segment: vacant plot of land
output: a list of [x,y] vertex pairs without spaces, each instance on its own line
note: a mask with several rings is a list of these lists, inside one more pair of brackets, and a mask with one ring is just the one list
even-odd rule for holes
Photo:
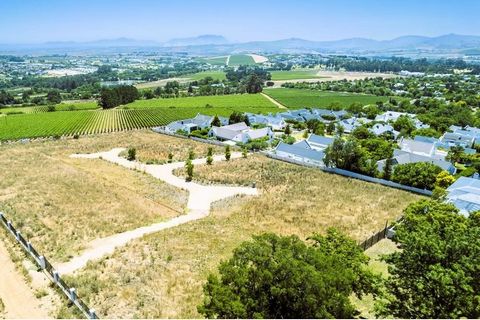
[[362,240],[385,225],[385,220],[396,218],[409,203],[420,197],[401,191],[325,173],[317,170],[291,165],[259,156],[253,156],[247,159],[240,159],[208,166],[195,166],[195,180],[205,183],[215,183],[249,185],[256,181],[262,195],[254,198],[237,198],[221,201],[214,204],[212,213],[205,219],[147,236],[120,249],[110,257],[88,266],[78,274],[69,279],[102,317],[177,318],[200,317],[195,307],[202,301],[202,286],[209,272],[214,272],[220,261],[228,258],[235,247],[255,234],[266,232],[275,232],[281,234],[297,234],[303,239],[315,232],[322,232],[333,225],[358,240]]
[[318,70],[313,69],[311,70],[302,70],[280,71],[271,71],[272,81],[285,80],[311,79],[315,79],[322,78],[324,77],[318,75]]
[[205,107],[207,104],[214,108],[234,108],[238,110],[242,108],[269,108],[271,107],[276,108],[276,106],[260,94],[238,94],[234,95],[214,96],[201,96],[193,97],[173,98],[142,100],[138,100],[125,106],[128,108],[161,108],[176,107],[180,108]]
[[249,65],[255,65],[256,63],[253,57],[249,55],[242,54],[240,55],[231,55],[228,64],[230,66]]
[[148,131],[135,131],[126,133],[120,133],[66,140],[6,145],[0,146],[0,165],[2,169],[2,177],[0,181],[0,211],[4,211],[13,222],[41,253],[56,262],[64,261],[80,252],[85,244],[97,238],[106,236],[169,219],[183,214],[187,198],[187,193],[141,172],[133,171],[99,160],[85,161],[81,159],[71,159],[70,155],[76,153],[90,153],[108,150],[114,147],[136,147],[140,160],[161,162],[167,160],[169,151],[174,154],[174,159],[185,159],[190,149],[194,150],[198,157],[206,155],[209,145],[197,143],[193,141],[165,136]]
[[331,92],[303,89],[293,89],[280,88],[276,89],[268,89],[263,92],[289,108],[296,108],[313,107],[323,108],[328,107],[333,103],[339,103],[343,108],[355,102],[361,103],[363,105],[376,103],[378,101],[387,101],[388,97],[340,92]]

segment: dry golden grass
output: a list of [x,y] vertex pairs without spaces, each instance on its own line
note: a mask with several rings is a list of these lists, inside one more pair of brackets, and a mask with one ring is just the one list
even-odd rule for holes
[[195,167],[195,177],[196,181],[248,185],[255,181],[262,192],[261,196],[228,199],[215,203],[211,215],[204,219],[150,235],[132,242],[109,257],[89,265],[76,276],[69,279],[102,317],[115,318],[121,317],[160,318],[198,318],[196,307],[202,300],[202,286],[208,274],[215,271],[220,261],[229,258],[233,249],[243,241],[250,239],[252,235],[267,232],[276,232],[282,234],[297,234],[303,239],[315,232],[323,232],[327,227],[334,226],[344,231],[356,239],[361,240],[385,225],[385,219],[395,219],[407,205],[420,197],[409,193],[377,185],[350,179],[276,161],[260,156],[253,156],[249,158]]
[[199,155],[207,152],[208,146],[188,140],[169,137],[145,130],[86,137],[75,140],[44,141],[25,144],[18,143],[0,146],[0,166],[2,170],[2,176],[0,180],[0,207],[39,250],[54,262],[64,261],[78,253],[91,240],[171,218],[182,214],[187,200],[187,192],[171,186],[140,172],[130,171],[122,167],[99,160],[74,159],[69,157],[72,153],[89,153],[109,150],[115,147],[136,147],[139,157],[163,159],[171,152],[185,159],[190,148]]

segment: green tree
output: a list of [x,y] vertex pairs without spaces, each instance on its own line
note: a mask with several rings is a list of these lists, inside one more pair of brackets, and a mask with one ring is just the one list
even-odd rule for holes
[[426,162],[419,162],[417,163],[411,163],[399,165],[395,166],[394,171],[392,177],[392,181],[409,186],[416,187],[416,188],[432,190],[435,186],[436,179],[438,174],[443,170],[436,165]]
[[206,161],[207,165],[211,165],[213,162],[213,149],[212,147],[208,147],[207,156]]
[[228,162],[229,161],[231,157],[231,152],[230,147],[228,144],[225,149],[225,158]]
[[412,119],[408,116],[401,115],[393,124],[393,128],[398,131],[403,133],[409,135],[416,129],[415,125]]
[[455,178],[446,171],[444,170],[439,173],[436,178],[435,186],[441,188],[445,189],[455,182]]
[[212,121],[211,126],[221,127],[221,122],[218,116],[216,114]]
[[461,146],[452,146],[448,152],[447,156],[446,158],[453,164],[454,164],[461,161],[461,160],[464,155],[464,148]]
[[132,147],[130,147],[129,149],[128,147],[127,154],[127,160],[132,161],[134,161],[136,158],[136,149]]
[[62,100],[61,96],[60,91],[56,90],[50,90],[47,94],[47,102],[53,104],[57,104],[61,102]]
[[266,234],[259,236],[255,236],[252,241],[244,242],[235,250],[231,259],[220,264],[219,275],[211,274],[204,286],[205,300],[197,310],[207,318],[352,318],[358,314],[349,298],[353,292],[367,293],[373,281],[362,275],[367,259],[355,244],[337,236],[325,237],[317,236],[313,238],[314,246],[308,246],[295,236],[282,237],[272,234]]
[[247,148],[245,147],[243,147],[242,150],[242,156],[243,158],[247,158],[248,152]]
[[174,157],[173,153],[169,152],[168,157],[168,163],[172,163],[173,161],[173,157]]
[[468,218],[459,214],[457,209],[453,205],[432,201],[423,200],[409,206],[406,210],[403,221],[396,226],[396,234],[394,240],[403,249],[385,257],[386,262],[390,264],[389,269],[390,276],[386,282],[386,288],[383,299],[379,300],[379,316],[383,317],[406,318],[480,318],[480,253],[480,213],[472,213]]
[[290,125],[291,124],[287,124],[287,125],[284,130],[284,132],[286,135],[290,135],[292,132]]
[[188,158],[190,160],[194,160],[195,158],[195,154],[193,150],[194,149],[190,149],[189,151]]
[[393,158],[388,158],[385,160],[385,164],[383,172],[383,179],[390,180],[392,175]]
[[191,182],[193,179],[194,166],[191,159],[189,157],[185,163],[185,166],[187,175],[186,180],[187,182]]

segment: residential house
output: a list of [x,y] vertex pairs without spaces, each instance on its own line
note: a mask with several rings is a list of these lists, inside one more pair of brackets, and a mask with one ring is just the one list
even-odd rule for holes
[[246,115],[251,125],[256,124],[262,124],[264,125],[272,128],[272,130],[283,130],[286,126],[287,124],[283,118],[278,114],[273,115],[271,114],[266,115],[258,114],[246,113]]
[[270,127],[267,127],[259,129],[252,129],[243,122],[234,124],[218,127],[213,126],[209,132],[209,137],[214,137],[221,141],[232,141],[236,143],[247,143],[252,140],[268,137],[269,139],[273,138],[273,132]]
[[370,127],[370,132],[371,132],[376,135],[381,135],[385,133],[392,133],[395,139],[396,139],[399,134],[399,132],[395,130],[394,129],[391,125],[379,123],[376,123],[371,129]]
[[437,149],[437,145],[436,142],[421,141],[402,138],[398,143],[400,150],[407,152],[413,153],[419,155],[441,160],[445,160],[448,152]]
[[309,164],[319,165],[323,165],[324,153],[316,150],[307,148],[304,141],[291,145],[281,142],[277,146],[274,151],[275,154],[280,157],[297,161]]
[[388,111],[384,113],[376,116],[375,121],[380,122],[385,122],[396,121],[399,117],[403,116],[407,116],[413,119],[413,118],[417,117],[413,114],[406,113],[402,112]]
[[455,205],[459,210],[462,215],[468,216],[472,212],[480,210],[480,180],[472,178],[464,177],[459,177],[451,186],[447,188],[446,202]]
[[[195,130],[199,130],[209,128],[215,117],[212,116],[197,114],[194,118],[181,120],[176,121],[172,122],[165,127],[165,131],[171,133],[175,133],[179,131],[183,131],[189,133]],[[219,117],[221,124],[224,125],[228,124],[228,118],[223,117]]]
[[[426,162],[431,163],[438,166],[452,175],[456,173],[456,169],[453,164],[444,160],[438,159],[433,158],[428,156],[417,154],[397,149],[395,149],[393,153],[392,162],[392,166],[393,166],[411,163]],[[377,162],[377,168],[379,172],[383,172],[386,163],[386,159]]]
[[305,139],[306,143],[310,146],[310,148],[315,150],[322,151],[326,149],[327,147],[333,143],[334,139],[329,137],[321,136],[313,134],[310,134],[310,135],[306,141]]

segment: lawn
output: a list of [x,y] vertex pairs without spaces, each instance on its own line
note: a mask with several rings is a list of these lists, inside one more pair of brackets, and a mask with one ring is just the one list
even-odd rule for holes
[[260,197],[241,197],[223,200],[214,204],[212,213],[206,218],[133,241],[107,258],[91,264],[68,279],[91,306],[95,307],[100,317],[115,318],[199,318],[196,307],[202,300],[202,286],[208,274],[215,271],[220,261],[230,258],[233,249],[253,235],[265,232],[274,232],[285,235],[296,234],[303,239],[315,232],[323,232],[329,227],[337,227],[359,241],[364,239],[385,225],[385,221],[395,219],[409,203],[421,197],[402,191],[326,173],[277,161],[259,155],[208,166],[196,166],[194,179],[204,183],[251,185],[255,181],[261,192]]
[[388,97],[371,95],[350,93],[321,91],[304,89],[297,89],[280,88],[276,89],[267,89],[263,91],[265,93],[282,104],[290,108],[301,108],[308,107],[328,108],[333,103],[340,103],[341,107],[346,107],[355,102],[358,102],[364,105],[369,104],[373,104],[379,101],[388,101]]
[[229,61],[229,66],[249,65],[254,65],[256,64],[254,59],[249,55],[231,55]]
[[225,72],[221,71],[203,71],[205,72],[201,72],[190,75],[184,77],[193,80],[200,80],[205,78],[206,77],[210,77],[214,79],[215,80],[222,80],[220,81],[226,80],[226,77]]
[[174,106],[180,108],[204,107],[208,104],[215,108],[235,108],[240,110],[243,108],[251,109],[252,108],[266,108],[279,109],[274,104],[260,94],[240,94],[236,95],[210,96],[183,97],[181,98],[173,98],[142,100],[138,100],[125,106],[125,108],[133,109],[138,108],[166,108]]
[[[168,158],[168,153],[172,152],[175,160],[185,160],[190,149],[199,157],[206,155],[209,145],[185,139],[179,139],[144,130],[65,140],[37,142],[22,144],[18,143],[0,146],[0,165],[3,169],[0,181],[0,211],[4,211],[12,221],[42,254],[46,255],[51,261],[57,262],[64,261],[76,254],[91,240],[168,219],[183,214],[187,198],[187,193],[141,172],[128,170],[101,160],[89,160],[69,158],[72,153],[89,153],[109,150],[116,147],[136,147],[139,160],[146,161],[165,162]],[[216,153],[221,153],[223,149],[215,148]]]
[[272,81],[287,80],[295,80],[308,79],[325,78],[317,75],[318,71],[319,70],[292,70],[290,71],[271,71]]

